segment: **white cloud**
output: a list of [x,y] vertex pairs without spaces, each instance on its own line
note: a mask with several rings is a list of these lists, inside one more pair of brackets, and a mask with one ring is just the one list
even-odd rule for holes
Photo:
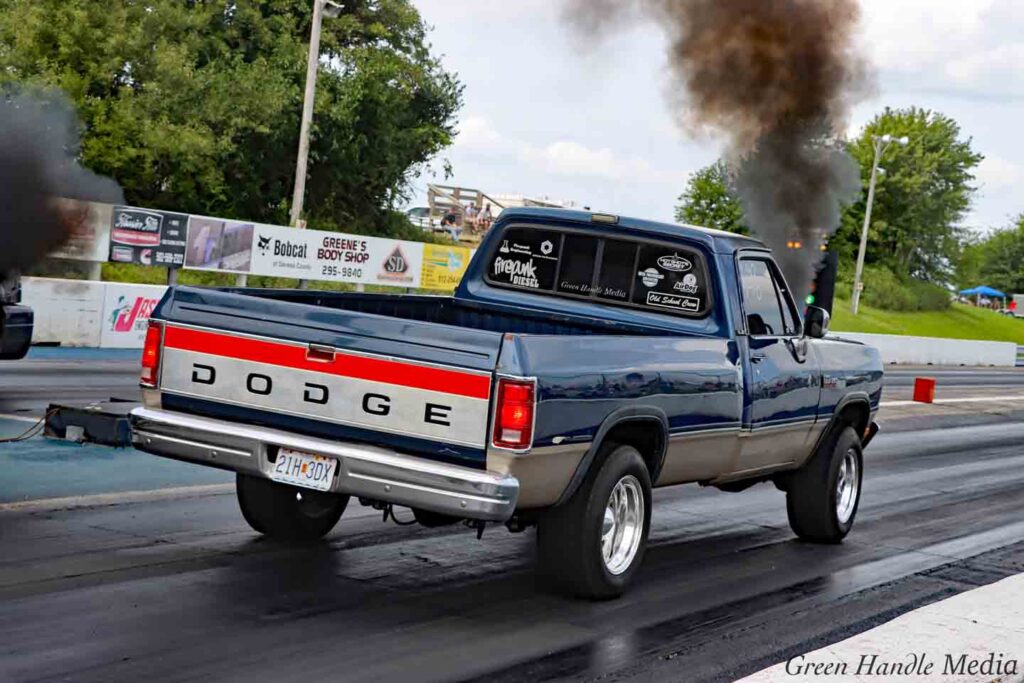
[[454,143],[461,149],[480,151],[502,151],[508,148],[508,142],[496,131],[491,123],[486,117],[469,115],[461,119],[458,128],[459,132]]
[[1024,170],[1019,166],[1001,157],[994,155],[989,155],[981,163],[976,172],[976,177],[978,181],[985,189],[994,190],[1004,189],[1024,184]]
[[995,95],[1019,95],[1024,93],[1024,73],[1017,67],[1024,55],[1024,44],[1019,39],[1024,33],[1024,13],[1020,12],[1019,0],[863,0],[863,46],[882,78],[898,78],[912,88],[952,91],[969,94],[981,91]]
[[573,176],[588,176],[612,180],[657,180],[661,175],[646,160],[635,156],[621,157],[608,147],[594,149],[574,141],[560,140],[543,147],[525,146],[520,153],[521,159],[549,173]]
[[975,87],[979,84],[987,86],[999,84],[1003,87],[1024,84],[1021,74],[1020,66],[1024,61],[1024,43],[999,45],[967,55],[961,56],[946,65],[946,74],[960,86]]
[[522,165],[536,172],[554,175],[585,177],[619,181],[626,180],[657,182],[665,181],[678,182],[678,176],[655,169],[646,159],[633,155],[621,155],[609,147],[592,148],[578,141],[564,139],[540,145],[506,136],[497,130],[490,120],[481,116],[467,116],[460,124],[454,147],[458,150],[469,152],[479,156],[500,157],[501,163]]

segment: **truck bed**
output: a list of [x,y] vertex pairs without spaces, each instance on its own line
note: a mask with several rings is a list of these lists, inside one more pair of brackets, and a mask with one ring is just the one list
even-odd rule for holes
[[222,291],[274,301],[305,304],[324,308],[432,323],[491,332],[525,334],[560,335],[621,334],[625,335],[654,334],[665,337],[665,329],[651,330],[642,327],[617,324],[592,318],[588,319],[542,310],[530,311],[518,306],[513,309],[468,303],[450,297],[413,295],[398,295],[256,289]]
[[[338,354],[339,361],[350,365],[383,364],[399,384],[416,384],[416,376],[438,377],[421,387],[446,397],[460,380],[484,377],[489,388],[492,373],[504,371],[501,362],[503,343],[513,335],[542,339],[566,335],[584,335],[588,338],[636,336],[650,331],[550,312],[485,306],[438,297],[238,289],[226,290],[172,287],[152,315],[169,325],[165,341],[169,349],[163,373],[163,406],[173,410],[295,431],[318,437],[377,443],[465,465],[483,467],[490,389],[474,389],[469,397],[447,399],[445,405],[467,404],[453,413],[468,422],[441,431],[453,438],[427,434],[420,416],[392,417],[389,434],[361,419],[340,417],[337,411],[348,409],[350,402],[316,408],[286,390],[302,386],[303,372],[327,369],[299,358],[311,347],[324,347]],[[268,385],[265,394],[245,389],[245,375],[254,367],[273,374],[274,390]],[[189,377],[195,364],[219,366],[216,386]],[[413,387],[410,401],[423,400]],[[472,432],[472,438],[454,436]]]

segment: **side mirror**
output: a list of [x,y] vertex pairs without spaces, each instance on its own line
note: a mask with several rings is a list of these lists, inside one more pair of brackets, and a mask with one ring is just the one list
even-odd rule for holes
[[830,315],[826,310],[818,307],[809,306],[806,312],[804,326],[805,336],[812,338],[819,339],[824,338],[828,332],[830,321]]

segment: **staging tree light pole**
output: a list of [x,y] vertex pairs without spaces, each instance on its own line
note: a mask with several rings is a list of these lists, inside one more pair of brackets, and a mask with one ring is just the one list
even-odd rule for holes
[[290,212],[290,224],[294,227],[299,226],[303,207],[308,160],[310,128],[312,119],[319,59],[319,50],[323,15],[329,18],[338,17],[343,6],[331,0],[314,0],[312,21],[300,133],[294,188]]
[[909,145],[909,138],[905,136],[897,139],[888,134],[882,136],[873,136],[874,148],[874,156],[865,216],[858,253],[852,297],[851,310],[854,315],[858,314],[860,294],[863,288],[862,278],[866,247],[873,206],[877,177],[880,170],[879,166],[882,156],[886,150],[894,141],[903,146]]

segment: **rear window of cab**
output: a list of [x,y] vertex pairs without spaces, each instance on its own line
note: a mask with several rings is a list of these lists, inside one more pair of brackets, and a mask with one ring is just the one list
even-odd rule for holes
[[519,226],[506,229],[488,265],[485,280],[493,286],[641,309],[652,312],[699,319],[707,315],[711,306],[707,268],[702,254],[696,250],[655,241],[599,236],[585,233]]

